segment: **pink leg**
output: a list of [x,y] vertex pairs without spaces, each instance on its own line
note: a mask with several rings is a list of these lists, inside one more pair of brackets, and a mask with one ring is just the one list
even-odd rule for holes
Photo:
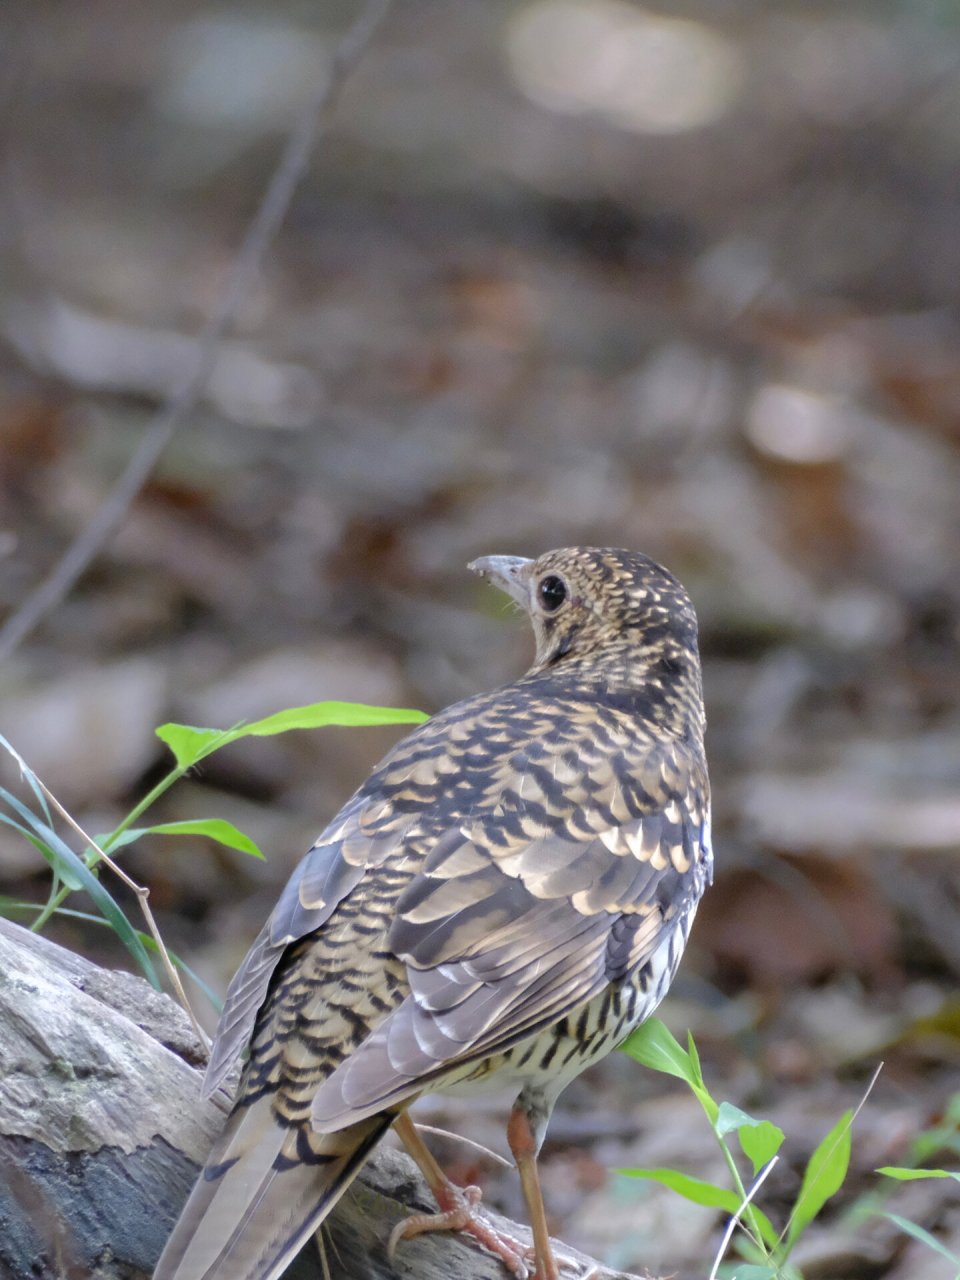
[[474,1186],[461,1189],[448,1179],[425,1144],[407,1114],[403,1113],[394,1123],[394,1128],[407,1150],[421,1170],[440,1209],[438,1214],[415,1214],[398,1223],[391,1233],[388,1244],[388,1255],[391,1261],[400,1240],[433,1230],[461,1230],[473,1236],[478,1242],[501,1260],[507,1268],[523,1280],[529,1275],[524,1258],[527,1251],[522,1243],[497,1231],[482,1220],[475,1211],[481,1199],[481,1190]]
[[525,1109],[516,1104],[511,1114],[507,1129],[508,1143],[516,1161],[534,1240],[534,1251],[536,1262],[536,1280],[559,1280],[559,1269],[551,1246],[537,1168],[537,1141]]

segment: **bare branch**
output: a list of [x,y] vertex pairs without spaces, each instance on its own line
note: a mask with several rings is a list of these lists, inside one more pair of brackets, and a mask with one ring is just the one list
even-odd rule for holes
[[195,341],[193,360],[180,386],[153,419],[126,468],[93,518],[72,542],[59,562],[0,628],[0,661],[8,657],[72,588],[125,519],[131,505],[177,429],[197,405],[214,366],[219,344],[229,329],[259,269],[263,256],[282,222],[315,143],[326,135],[346,82],[390,8],[393,0],[369,0],[335,52],[329,76],[299,114],[258,208],[248,228],[215,309]]
[[[168,1234],[224,1120],[224,1094],[201,1099],[199,1073],[177,1054],[194,1048],[184,1017],[171,1001],[133,975],[101,970],[47,940],[0,918],[0,1065],[16,1062],[17,1072],[0,1072],[0,1185],[5,1192],[0,1271],[5,1280],[29,1280],[36,1275],[40,1256],[43,1276],[96,1276],[103,1280],[147,1280]],[[387,1239],[399,1219],[434,1208],[430,1193],[412,1162],[400,1151],[376,1151],[324,1226],[327,1270],[311,1246],[294,1267],[302,1280],[398,1280],[386,1254]],[[422,1280],[504,1280],[502,1264],[473,1240],[459,1233],[426,1233],[403,1243],[399,1273]],[[634,1280],[555,1243],[566,1280]],[[529,1230],[486,1210],[492,1229],[527,1242]]]

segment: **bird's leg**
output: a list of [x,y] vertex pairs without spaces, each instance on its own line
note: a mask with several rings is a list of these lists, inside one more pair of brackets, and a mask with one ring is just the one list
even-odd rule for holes
[[531,1113],[524,1105],[524,1095],[520,1096],[511,1113],[507,1128],[508,1143],[516,1161],[529,1220],[533,1235],[536,1266],[536,1280],[559,1280],[559,1270],[551,1245],[537,1167],[537,1156],[541,1142],[531,1120]]
[[475,1211],[481,1199],[481,1190],[475,1186],[459,1189],[445,1174],[424,1142],[408,1114],[404,1112],[394,1121],[394,1128],[407,1150],[422,1172],[440,1209],[440,1213],[411,1215],[396,1225],[390,1235],[387,1252],[391,1262],[400,1240],[433,1230],[461,1230],[471,1235],[483,1246],[502,1260],[507,1268],[526,1280],[528,1269],[524,1260],[525,1245],[485,1224]]

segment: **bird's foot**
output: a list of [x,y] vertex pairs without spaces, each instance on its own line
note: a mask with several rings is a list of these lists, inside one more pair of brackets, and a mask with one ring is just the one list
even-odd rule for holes
[[441,1212],[415,1214],[404,1219],[393,1228],[387,1246],[388,1257],[392,1263],[399,1241],[427,1232],[441,1230],[459,1230],[471,1235],[477,1242],[501,1260],[507,1268],[522,1280],[526,1280],[531,1275],[527,1262],[530,1252],[524,1244],[497,1230],[483,1220],[476,1211],[482,1196],[480,1188],[471,1186],[461,1189],[451,1183],[446,1186],[438,1200]]

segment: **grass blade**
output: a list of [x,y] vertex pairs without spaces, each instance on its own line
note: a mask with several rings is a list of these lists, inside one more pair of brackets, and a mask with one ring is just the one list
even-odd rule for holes
[[52,817],[43,790],[35,773],[5,737],[0,733],[0,746],[10,754],[17,764],[21,775],[28,784],[37,800],[43,814],[47,822],[52,825]]
[[324,701],[282,711],[242,726],[236,731],[238,736],[269,736],[295,729],[309,729],[330,726],[358,727],[397,724],[421,723],[430,718],[421,710],[386,707],[339,701]]
[[[31,831],[23,831],[29,840],[43,853],[44,846],[49,852],[51,863],[66,885],[75,884],[77,888],[85,890],[137,963],[147,979],[156,990],[162,989],[154,966],[136,931],[119,905],[85,863],[57,834],[45,821],[34,814],[15,796],[3,790],[2,797],[20,816]],[[15,827],[20,825],[1,813],[0,819]]]
[[281,711],[252,722],[239,724],[227,730],[210,729],[171,722],[157,727],[156,734],[172,751],[181,770],[188,768],[227,744],[248,736],[271,736],[297,729],[311,729],[330,726],[366,726],[421,723],[429,717],[420,710],[377,706],[339,701],[323,701]]
[[900,1229],[942,1256],[954,1266],[960,1266],[960,1258],[928,1231],[912,1221],[894,1213],[886,1212],[883,1216],[894,1223]]
[[129,829],[110,847],[115,849],[131,843],[145,835],[156,834],[180,836],[187,835],[197,835],[205,837],[225,846],[248,854],[264,861],[264,855],[255,842],[232,823],[223,819],[212,819],[186,820],[157,824],[149,827]]
[[803,1231],[818,1214],[827,1200],[837,1192],[842,1185],[848,1168],[851,1150],[851,1134],[852,1112],[848,1110],[814,1150],[806,1167],[801,1186],[788,1228],[786,1242],[788,1251]]
[[741,1205],[741,1198],[733,1191],[668,1168],[655,1168],[639,1169],[624,1168],[616,1170],[619,1174],[635,1178],[653,1181],[679,1194],[689,1201],[703,1206],[722,1209],[731,1214],[737,1213]]

